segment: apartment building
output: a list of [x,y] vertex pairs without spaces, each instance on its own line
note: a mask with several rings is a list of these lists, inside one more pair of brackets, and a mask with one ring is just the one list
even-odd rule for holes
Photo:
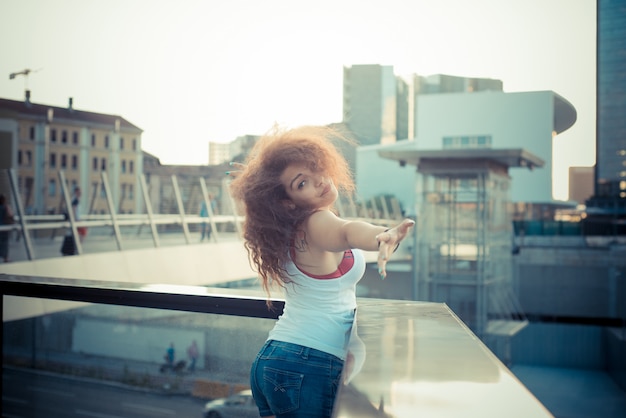
[[106,191],[107,186],[117,213],[135,213],[141,210],[142,199],[137,199],[139,188],[139,175],[142,171],[141,135],[143,131],[121,116],[85,111],[74,108],[72,97],[68,101],[67,107],[33,103],[30,99],[30,92],[26,90],[25,101],[19,101],[0,98],[0,132],[2,136],[2,153],[9,156],[6,168],[16,168],[18,188],[24,208],[29,214],[42,214],[59,213],[65,210],[59,171],[63,171],[70,194],[77,186],[83,190],[80,213],[109,213]]

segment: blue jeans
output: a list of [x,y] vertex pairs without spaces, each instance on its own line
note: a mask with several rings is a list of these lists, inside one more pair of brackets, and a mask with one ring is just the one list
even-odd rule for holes
[[252,392],[260,413],[261,417],[274,415],[278,418],[328,417],[332,415],[333,407],[340,381],[344,362],[339,358],[333,355],[307,347],[289,343],[271,340],[266,342],[253,363],[250,376]]

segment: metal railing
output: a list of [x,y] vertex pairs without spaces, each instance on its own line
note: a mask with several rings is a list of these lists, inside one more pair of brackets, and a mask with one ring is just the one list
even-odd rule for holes
[[[214,213],[206,184],[204,178],[198,177],[201,193],[201,200],[206,205],[208,216],[204,218],[198,214],[186,213],[182,195],[176,175],[171,176],[175,204],[175,213],[164,214],[155,212],[151,205],[151,200],[145,176],[141,174],[138,179],[146,213],[118,214],[106,173],[101,172],[101,187],[106,197],[107,214],[86,214],[77,219],[72,209],[72,195],[63,171],[58,171],[64,213],[40,215],[27,214],[21,199],[15,170],[6,170],[11,196],[7,201],[12,202],[16,222],[10,225],[0,225],[0,231],[16,231],[18,241],[22,241],[26,254],[26,259],[33,260],[37,258],[33,249],[31,232],[39,233],[47,230],[50,238],[54,238],[58,231],[73,237],[77,255],[83,254],[83,246],[79,234],[79,228],[109,228],[110,235],[114,236],[117,249],[121,251],[125,249],[125,244],[121,229],[125,227],[137,227],[137,235],[145,227],[149,227],[151,239],[155,248],[161,246],[161,237],[159,230],[177,229],[181,230],[186,244],[191,244],[190,226],[209,224],[212,231],[210,235],[214,242],[220,242],[220,231],[234,232],[237,237],[241,237],[241,226],[244,219],[233,209],[232,213],[218,215]],[[355,204],[353,200],[337,201],[337,208],[343,217],[361,220],[380,225],[392,226],[402,218],[397,200],[383,197],[373,198],[366,202]],[[236,208],[235,202],[225,189],[230,208]]]

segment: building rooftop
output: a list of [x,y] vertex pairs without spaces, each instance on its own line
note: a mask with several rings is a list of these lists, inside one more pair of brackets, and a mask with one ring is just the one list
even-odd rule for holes
[[461,161],[484,161],[491,162],[506,167],[527,167],[530,169],[537,167],[541,167],[545,164],[542,159],[527,151],[522,149],[501,149],[479,148],[450,149],[440,150],[417,150],[413,141],[407,141],[407,143],[397,147],[379,150],[378,153],[381,157],[399,161],[401,165],[408,164],[417,166],[419,171],[429,171],[436,170],[436,166],[444,166],[445,173],[451,173],[451,169],[450,165],[458,167]]
[[52,110],[52,117],[54,121],[75,121],[87,124],[114,127],[119,123],[119,129],[132,130],[140,133],[144,131],[121,116],[87,111],[75,109],[72,104],[72,99],[69,100],[68,107],[63,107],[33,103],[29,100],[21,101],[0,98],[0,114],[5,113],[16,113],[20,116],[37,120],[47,120],[49,117],[49,110]]

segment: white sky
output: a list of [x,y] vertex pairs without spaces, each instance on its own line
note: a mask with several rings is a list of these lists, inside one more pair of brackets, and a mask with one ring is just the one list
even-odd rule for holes
[[[572,102],[579,116],[575,125],[554,140],[555,199],[567,199],[567,167],[595,164],[595,64],[596,17],[595,0],[105,0],[0,0],[0,97],[22,101],[27,81],[34,102],[65,107],[71,96],[77,109],[120,115],[144,130],[142,147],[168,164],[205,164],[208,160],[208,141],[227,142],[243,134],[263,134],[276,122],[284,125],[321,124],[341,121],[343,66],[358,64],[392,65],[397,76],[443,74],[502,79],[506,92],[552,90]],[[41,71],[9,81],[9,74],[27,68]]]

